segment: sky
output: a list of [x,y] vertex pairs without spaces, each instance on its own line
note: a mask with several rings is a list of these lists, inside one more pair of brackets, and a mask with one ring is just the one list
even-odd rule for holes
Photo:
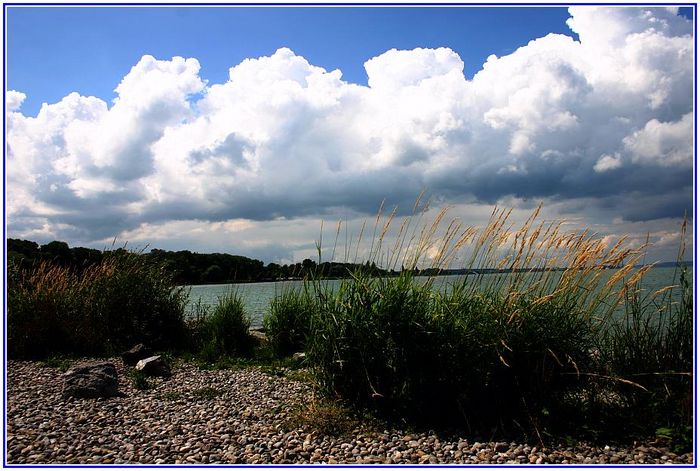
[[445,206],[466,225],[484,225],[495,206],[513,208],[513,222],[523,221],[541,202],[545,220],[565,219],[572,230],[590,230],[611,241],[624,236],[631,245],[651,240],[650,259],[675,260],[683,214],[693,214],[693,11],[668,7],[451,7],[447,8],[267,7],[7,7],[6,75],[6,219],[8,236],[46,242],[56,239],[75,245],[104,248],[115,240],[139,247],[234,253],[285,264],[315,255],[323,220],[326,244],[333,240],[337,220],[345,221],[348,239],[360,232],[364,220],[371,224],[381,204],[401,216],[412,213],[416,197],[423,192],[433,201],[428,218]]

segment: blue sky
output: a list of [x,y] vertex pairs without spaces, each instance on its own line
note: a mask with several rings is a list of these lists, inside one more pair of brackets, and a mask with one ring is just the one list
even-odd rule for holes
[[678,247],[680,220],[693,206],[695,37],[691,11],[667,6],[482,7],[416,8],[174,7],[7,7],[7,69],[6,114],[7,226],[9,236],[39,241],[64,240],[71,244],[103,248],[115,239],[139,246],[241,254],[279,263],[314,258],[321,221],[346,220],[351,234],[373,217],[382,201],[401,215],[411,213],[416,196],[423,191],[467,224],[485,224],[495,205],[512,208],[516,224],[541,202],[546,220],[565,219],[570,230],[592,230],[609,242],[626,235],[630,247],[652,241],[650,260],[673,260]]
[[367,78],[363,65],[365,61],[391,48],[410,49],[417,47],[448,47],[457,52],[465,63],[465,74],[472,77],[490,54],[505,55],[535,38],[554,32],[577,37],[565,24],[568,14],[564,7],[528,8],[328,8],[318,7],[296,8],[228,7],[198,8],[174,7],[93,8],[9,7],[8,12],[8,88],[22,91],[28,95],[22,109],[28,113],[36,113],[43,102],[53,103],[72,91],[112,100],[114,88],[141,56],[149,54],[159,59],[168,59],[174,56],[195,57],[201,62],[201,76],[213,82],[225,82],[230,67],[249,57],[268,55],[281,47],[288,47],[314,64],[330,70],[340,68],[345,80],[366,85]]

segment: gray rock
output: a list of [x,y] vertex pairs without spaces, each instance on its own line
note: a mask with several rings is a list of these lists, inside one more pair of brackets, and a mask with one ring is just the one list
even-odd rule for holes
[[302,352],[297,352],[292,355],[292,360],[296,362],[301,363],[306,360],[306,353]]
[[249,331],[249,335],[253,340],[255,344],[259,345],[263,345],[268,343],[268,338],[265,332],[259,329],[250,329]]
[[510,445],[507,443],[501,442],[494,444],[494,451],[501,453],[507,452],[510,448]]
[[171,375],[171,371],[169,365],[158,355],[156,356],[152,356],[141,360],[136,364],[135,369],[140,371],[149,376],[159,376],[166,377]]
[[70,397],[87,398],[106,397],[118,396],[118,377],[116,367],[113,363],[101,361],[94,361],[80,363],[74,366],[62,375],[63,379],[63,397]]
[[121,357],[125,365],[132,366],[136,365],[138,361],[153,356],[153,351],[140,342],[129,350],[122,353]]

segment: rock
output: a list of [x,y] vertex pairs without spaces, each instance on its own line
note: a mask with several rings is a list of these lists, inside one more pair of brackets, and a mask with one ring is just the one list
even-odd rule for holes
[[255,344],[260,345],[266,344],[268,343],[268,339],[266,334],[263,330],[257,329],[250,329],[249,331],[249,335],[253,340]]
[[159,356],[152,356],[147,358],[140,360],[136,365],[135,369],[141,371],[145,374],[149,376],[161,376],[166,377],[171,375],[171,371],[169,365]]
[[70,397],[87,398],[106,397],[118,396],[118,379],[116,367],[113,363],[101,361],[93,361],[91,362],[84,362],[77,364],[62,375],[63,379],[63,397]]
[[306,353],[302,352],[297,352],[292,355],[292,360],[298,363],[302,363],[306,358]]
[[122,353],[121,357],[125,365],[132,366],[136,365],[138,361],[153,356],[153,351],[140,342],[129,350]]
[[501,453],[506,452],[509,450],[510,446],[508,443],[501,442],[497,443],[496,443],[494,447],[494,451]]

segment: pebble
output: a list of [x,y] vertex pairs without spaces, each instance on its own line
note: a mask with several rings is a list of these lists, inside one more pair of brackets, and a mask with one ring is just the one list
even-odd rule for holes
[[[531,443],[479,442],[468,436],[445,438],[432,432],[416,433],[398,429],[383,429],[370,423],[363,424],[347,436],[333,437],[302,429],[290,430],[286,422],[287,410],[309,403],[313,395],[311,385],[268,373],[260,368],[208,371],[187,363],[175,365],[171,379],[153,379],[153,389],[135,390],[127,378],[125,368],[120,359],[111,359],[118,367],[122,396],[106,399],[64,399],[61,394],[61,371],[36,362],[9,361],[7,367],[7,462],[13,464],[296,464],[324,463],[331,464],[431,464],[446,463],[465,464],[622,463],[654,464],[667,463],[693,464],[693,454],[675,455],[669,449],[651,443],[626,447],[598,446],[581,443],[576,446],[544,447]],[[203,388],[213,388],[221,393],[211,398],[194,393]]]

